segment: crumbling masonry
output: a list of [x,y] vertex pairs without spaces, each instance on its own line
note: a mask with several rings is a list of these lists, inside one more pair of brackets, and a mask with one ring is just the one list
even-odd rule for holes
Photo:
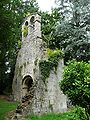
[[[20,50],[18,54],[15,71],[15,74],[13,82],[13,87],[12,85],[13,90],[14,100],[22,102],[21,103],[21,104],[17,109],[16,111],[24,115],[33,114],[40,114],[49,113],[51,112],[56,113],[63,112],[67,110],[67,102],[66,104],[67,99],[60,89],[59,84],[59,82],[62,78],[63,65],[63,61],[61,58],[58,64],[57,70],[55,73],[52,69],[49,76],[46,81],[48,82],[45,84],[42,79],[40,70],[39,65],[39,61],[46,59],[47,59],[47,54],[46,56],[44,45],[41,36],[41,19],[40,15],[36,14],[34,14],[30,16],[26,18],[26,19],[22,26],[22,45]],[[21,111],[18,110],[20,109]]]

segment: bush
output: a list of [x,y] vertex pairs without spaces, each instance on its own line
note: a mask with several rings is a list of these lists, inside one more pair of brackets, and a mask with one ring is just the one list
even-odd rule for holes
[[73,105],[77,105],[82,107],[85,108],[87,115],[87,116],[90,115],[90,62],[86,63],[82,61],[83,62],[78,62],[74,60],[70,61],[67,64],[67,65],[64,70],[63,79],[60,84],[61,89],[65,95],[67,95],[70,100],[72,101]]

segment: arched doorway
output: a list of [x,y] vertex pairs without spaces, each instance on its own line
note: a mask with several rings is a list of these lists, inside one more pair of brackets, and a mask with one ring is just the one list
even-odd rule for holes
[[24,77],[22,81],[22,97],[27,96],[25,95],[29,94],[31,87],[32,89],[33,84],[33,80],[31,76],[28,75]]

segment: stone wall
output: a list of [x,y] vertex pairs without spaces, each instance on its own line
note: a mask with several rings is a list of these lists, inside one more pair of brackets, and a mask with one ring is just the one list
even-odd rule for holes
[[48,77],[46,81],[47,81],[46,85],[42,80],[42,79],[39,78],[38,82],[37,80],[37,83],[34,96],[33,100],[33,104],[31,109],[30,112],[32,109],[32,113],[37,114],[41,114],[53,112],[56,113],[63,112],[67,110],[67,99],[65,95],[64,95],[60,89],[59,84],[59,83],[62,78],[62,74],[63,60],[60,60],[59,63],[58,67],[56,72],[52,71],[51,72],[49,78]]
[[[40,16],[37,14],[31,16],[26,19],[22,26],[25,25],[25,22],[28,21],[28,34],[26,37],[22,36],[22,45],[20,50],[18,54],[15,71],[15,74],[13,82],[13,87],[12,85],[13,90],[14,100],[21,101],[21,105],[23,106],[24,103],[29,103],[24,107],[22,107],[22,112],[23,116],[27,114],[41,114],[53,112],[56,113],[63,112],[67,110],[67,99],[60,89],[59,85],[59,81],[62,79],[63,65],[63,59],[60,60],[57,68],[57,72],[53,71],[50,72],[50,76],[46,79],[46,85],[43,81],[41,76],[41,72],[39,66],[39,61],[45,59],[47,59],[47,57],[44,52],[45,47],[44,49],[43,43],[41,37],[41,30]],[[30,89],[29,91],[31,85],[27,85],[30,84],[32,79],[32,85],[34,90],[32,98],[32,100],[29,96],[27,100],[24,95],[30,94]],[[29,22],[32,17],[33,16],[34,16],[34,30],[33,28],[31,32],[30,24]],[[22,103],[22,99],[24,99],[25,98],[26,100],[26,101]]]

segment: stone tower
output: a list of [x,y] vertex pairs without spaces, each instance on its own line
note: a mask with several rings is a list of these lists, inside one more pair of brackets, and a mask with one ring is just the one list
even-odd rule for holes
[[[39,66],[39,61],[48,58],[45,58],[45,49],[42,41],[41,34],[41,19],[40,15],[36,14],[34,14],[30,16],[26,18],[26,19],[22,26],[22,30],[24,28],[23,32],[22,33],[22,45],[20,50],[18,54],[15,71],[15,74],[13,82],[13,87],[12,85],[13,90],[14,100],[21,101],[21,105],[22,104],[26,103],[24,107],[23,108],[23,114],[41,114],[53,112],[56,113],[63,112],[67,110],[67,106],[66,101],[67,101],[66,97],[62,92],[59,87],[59,82],[62,78],[63,65],[63,61],[62,58],[59,62],[56,73],[52,70],[49,77],[47,79],[47,85],[43,82]],[[25,34],[23,33],[26,32]]]

